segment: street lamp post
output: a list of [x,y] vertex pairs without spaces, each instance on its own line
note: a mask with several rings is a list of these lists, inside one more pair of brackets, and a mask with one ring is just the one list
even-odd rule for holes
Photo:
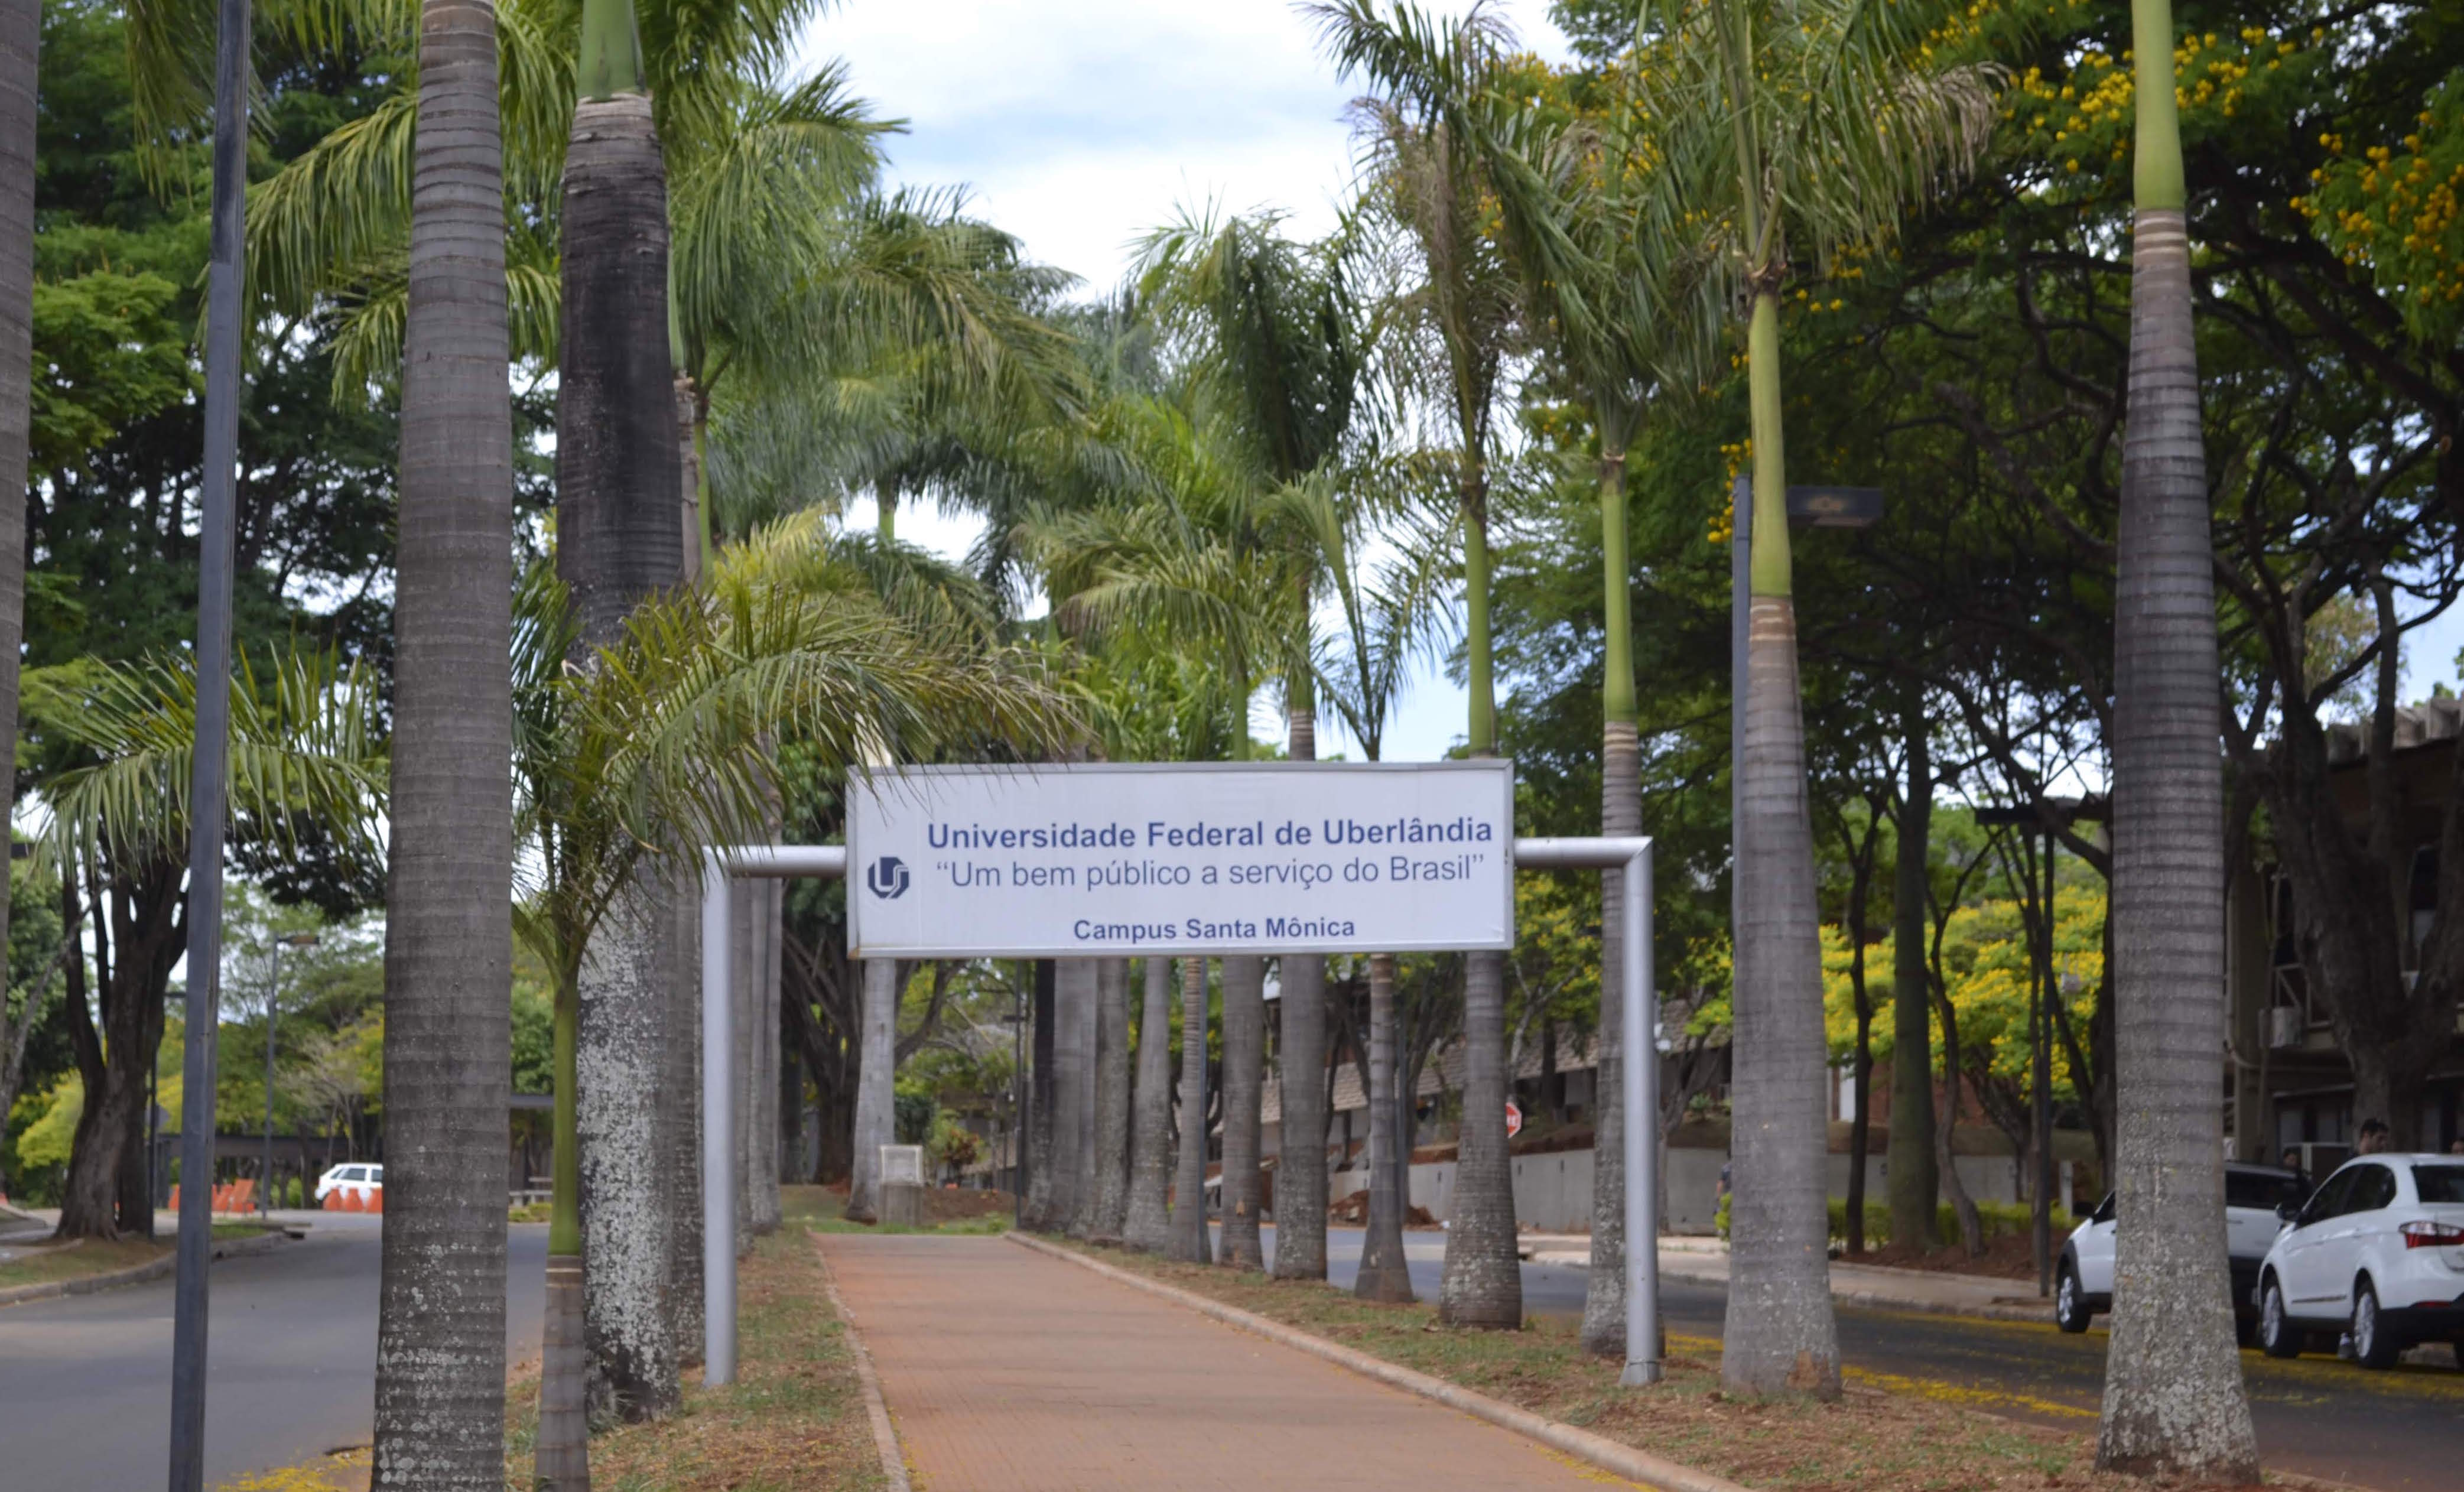
[[267,997],[266,1024],[264,1156],[259,1193],[260,1218],[269,1217],[274,1184],[275,1070],[276,1052],[276,1016],[278,1008],[281,950],[285,947],[303,948],[316,946],[320,938],[313,932],[275,937],[271,945],[273,962]]

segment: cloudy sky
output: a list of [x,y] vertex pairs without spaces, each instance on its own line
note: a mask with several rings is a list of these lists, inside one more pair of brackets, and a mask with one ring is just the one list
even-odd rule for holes
[[[1122,277],[1137,237],[1189,204],[1285,210],[1297,235],[1327,230],[1353,167],[1346,106],[1357,91],[1317,56],[1311,26],[1281,0],[844,0],[807,33],[805,63],[846,58],[856,90],[908,128],[891,143],[893,179],[902,183],[967,186],[977,212],[1022,237],[1033,256],[1074,273],[1092,290],[1109,289]],[[1439,757],[1463,728],[1463,694],[1440,677],[1418,686],[1387,745],[1397,760]],[[2417,634],[2406,659],[2406,697],[2421,697],[2434,681],[2456,684],[2464,608]],[[1562,57],[1565,42],[1546,19],[1547,0],[1505,0],[1498,7],[1535,52]],[[901,516],[901,536],[957,552],[972,529],[914,514]],[[1280,726],[1262,704],[1253,726],[1261,735],[1280,735]]]
[[[975,212],[1021,237],[1033,257],[1077,274],[1091,295],[1122,279],[1138,237],[1187,206],[1282,209],[1298,237],[1328,231],[1353,169],[1346,106],[1358,92],[1317,56],[1311,26],[1281,0],[844,0],[807,33],[805,64],[846,58],[855,91],[873,101],[877,116],[906,120],[906,133],[891,140],[891,178],[903,184],[966,186]],[[1389,759],[1435,759],[1464,730],[1463,691],[1434,674],[1414,688],[1385,743]],[[1562,56],[1563,41],[1546,20],[1546,0],[1510,0],[1500,8],[1534,51]],[[900,537],[956,553],[965,549],[973,525],[902,512]],[[1279,739],[1282,725],[1261,697],[1253,731]],[[848,521],[869,525],[871,513],[860,504]]]

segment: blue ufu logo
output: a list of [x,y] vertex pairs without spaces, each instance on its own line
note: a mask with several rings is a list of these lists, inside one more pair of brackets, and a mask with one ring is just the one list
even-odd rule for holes
[[867,870],[867,886],[877,898],[895,899],[903,895],[910,886],[910,873],[903,862],[895,856],[883,856],[874,862]]

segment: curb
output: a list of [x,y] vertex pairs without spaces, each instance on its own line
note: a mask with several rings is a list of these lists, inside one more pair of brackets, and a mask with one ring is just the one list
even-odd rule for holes
[[1667,1460],[1573,1426],[1554,1421],[1443,1380],[1438,1379],[1199,1294],[1140,1276],[1078,1252],[1012,1231],[1003,1236],[1020,1246],[1082,1266],[1102,1276],[1199,1312],[1221,1323],[1314,1356],[1512,1432],[1590,1465],[1659,1492],[1749,1492],[1741,1484]]
[[880,1387],[878,1376],[853,1317],[837,1289],[819,1234],[811,1238],[821,1270],[825,1297],[840,1319],[851,1351],[872,1435],[887,1482],[893,1492],[913,1492],[901,1448]]
[[[2053,1324],[2050,1303],[2041,1306],[1966,1304],[1926,1300],[1887,1293],[1863,1285],[1834,1284],[1831,1293],[1836,1304],[1867,1309],[2011,1323],[2048,1326]],[[1661,1254],[1661,1278],[1683,1280],[1691,1283],[1727,1284],[1727,1273],[1689,1270],[1683,1267],[1671,1268],[1668,1251]],[[1567,1267],[1588,1267],[1588,1263]]]
[[[173,1273],[176,1266],[176,1250],[147,1263],[94,1275],[0,1289],[0,1307],[72,1295],[82,1295],[155,1280]],[[277,1232],[254,1239],[226,1240],[215,1244],[210,1257],[215,1260],[244,1257],[268,1252],[289,1241],[287,1235]]]

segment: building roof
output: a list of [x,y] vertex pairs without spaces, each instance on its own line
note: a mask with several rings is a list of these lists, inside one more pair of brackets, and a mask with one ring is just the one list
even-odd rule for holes
[[[2416,705],[2401,707],[2396,712],[2394,746],[2399,751],[2453,741],[2464,735],[2464,699],[2432,699]],[[2367,730],[2365,722],[2340,722],[2327,727],[2327,746],[2330,764],[2340,767],[2356,764],[2366,758]]]

